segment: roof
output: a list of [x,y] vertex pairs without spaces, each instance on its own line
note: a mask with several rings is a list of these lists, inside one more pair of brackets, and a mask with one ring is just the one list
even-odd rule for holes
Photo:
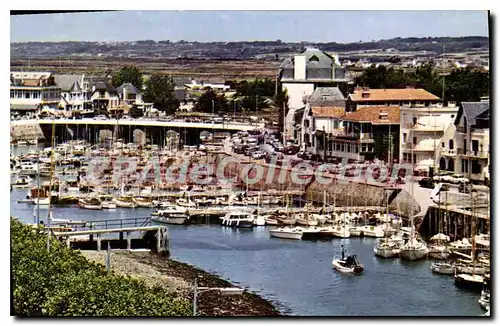
[[312,107],[311,110],[313,116],[326,117],[336,118],[340,118],[345,115],[345,107]]
[[119,93],[123,93],[124,88],[126,90],[128,94],[139,94],[140,92],[133,84],[129,83],[123,83],[123,84],[119,86],[116,90]]
[[78,81],[75,81],[72,87],[71,88],[71,92],[81,92],[82,90]]
[[[332,56],[325,52],[315,48],[308,48],[298,55],[305,57],[306,79],[311,81],[315,80],[320,81],[345,81],[345,69],[340,66]],[[294,76],[295,56],[287,58],[281,63],[279,68],[282,72],[280,77],[282,80],[293,81],[295,80]]]
[[[343,120],[348,121],[364,123],[381,124],[400,124],[400,106],[366,106],[366,107],[362,107],[353,112],[350,112],[344,115]],[[380,112],[387,112],[387,119],[381,119]]]
[[[306,60],[306,64],[307,68],[332,68],[333,64],[334,66],[339,67],[335,62],[332,56],[325,52],[315,48],[306,48],[300,55],[305,56]],[[294,64],[294,57],[292,57],[284,60],[280,66],[280,68],[293,68]]]
[[338,87],[317,87],[311,95],[308,100],[311,106],[326,106],[345,107],[345,98],[341,92]]
[[109,91],[107,92],[109,93],[117,93],[116,89],[113,87],[111,83],[103,82],[98,82],[93,85],[94,86],[96,91],[99,90]]
[[[415,88],[389,89],[380,89],[360,88],[356,88],[353,94],[349,94],[349,98],[354,102],[379,101],[435,101],[440,100],[440,98],[423,89]],[[361,95],[366,92],[368,95],[366,98]]]
[[466,116],[467,124],[470,125],[476,125],[476,118],[487,120],[489,120],[489,116],[490,106],[489,101],[484,101],[480,102],[462,102],[458,113],[455,122],[457,125],[462,115]]
[[56,85],[60,87],[63,92],[67,92],[71,91],[72,87],[73,87],[75,82],[81,82],[84,76],[83,75],[75,74],[65,74],[63,75],[54,75],[54,80]]

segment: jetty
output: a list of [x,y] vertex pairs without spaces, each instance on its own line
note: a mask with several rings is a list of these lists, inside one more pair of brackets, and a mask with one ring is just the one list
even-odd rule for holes
[[167,227],[160,225],[153,225],[150,217],[140,217],[142,218],[118,219],[112,219],[89,221],[80,225],[76,225],[71,228],[50,232],[59,240],[66,243],[68,247],[75,249],[86,250],[99,250],[110,248],[114,250],[118,249],[129,250],[145,249],[165,256],[169,255]]

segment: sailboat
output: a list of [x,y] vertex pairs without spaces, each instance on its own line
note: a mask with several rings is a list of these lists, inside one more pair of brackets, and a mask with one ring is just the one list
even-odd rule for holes
[[[475,230],[476,224],[474,210],[474,204],[471,200],[472,212],[472,231],[471,229],[472,241],[471,259],[472,267],[472,273],[460,273],[456,267],[455,271],[454,280],[456,286],[458,287],[470,289],[476,291],[480,291],[483,289],[484,277],[485,276],[479,275],[475,272],[476,256],[476,228]],[[472,191],[471,196],[472,198]]]
[[[399,255],[401,251],[401,242],[394,239],[394,236],[388,237],[389,224],[386,220],[386,228],[384,233],[385,237],[379,239],[379,241],[375,244],[374,251],[375,256],[385,258],[390,258],[395,257]],[[389,217],[389,209],[388,196],[386,196],[386,212],[387,212],[386,216]]]
[[[400,256],[403,260],[410,260],[408,261],[418,260],[426,257],[428,253],[428,249],[426,243],[419,239],[415,231],[413,211],[413,202],[410,205],[409,220],[410,218],[410,236],[408,240],[401,249]],[[411,188],[411,198],[414,198],[414,184],[412,181]],[[413,146],[412,147],[411,157],[413,158]],[[414,165],[413,159],[412,160],[412,165]]]
[[344,245],[342,245],[342,256],[339,258],[334,258],[332,262],[333,268],[339,272],[348,274],[352,274],[359,275],[363,273],[364,269],[363,265],[359,262],[356,255],[351,255],[345,256]]

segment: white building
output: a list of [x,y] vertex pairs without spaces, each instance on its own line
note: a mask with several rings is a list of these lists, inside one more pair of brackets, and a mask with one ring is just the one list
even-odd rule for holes
[[454,122],[445,132],[441,140],[440,149],[438,152],[438,160],[440,170],[452,171],[456,173],[461,173],[466,177],[475,182],[489,182],[490,178],[490,106],[489,101],[483,101],[479,102],[462,102]]
[[404,163],[412,163],[412,152],[413,154],[413,161],[415,165],[415,169],[420,171],[424,174],[428,174],[430,167],[435,168],[437,155],[441,140],[446,129],[449,125],[453,123],[457,115],[458,107],[454,105],[450,105],[446,108],[441,105],[428,106],[430,107],[404,106],[400,106],[400,161]]
[[325,138],[329,138],[329,136],[338,132],[342,127],[341,118],[345,113],[346,100],[340,90],[336,87],[318,87],[307,100],[303,113],[300,125],[295,126],[294,138],[298,140],[301,149],[309,152],[313,154],[318,154],[318,143],[315,139],[319,133],[325,133]]
[[293,131],[288,129],[293,125],[296,111],[304,108],[307,99],[314,91],[318,87],[338,87],[342,93],[346,94],[346,90],[347,80],[344,68],[340,66],[338,56],[334,54],[332,55],[314,48],[308,48],[303,52],[293,57],[285,59],[278,70],[278,78],[280,82],[282,90],[286,90],[289,98],[288,105],[289,111],[287,115],[285,123],[287,128],[287,137],[293,137]]
[[85,75],[81,74],[81,75],[75,74],[77,75],[54,75],[55,82],[61,89],[61,100],[59,106],[63,108],[68,112],[82,112],[86,110],[91,110],[92,104],[89,98],[90,94],[89,93],[88,85],[85,80]]
[[49,109],[57,109],[61,98],[61,88],[55,85],[53,75],[49,72],[12,72],[10,78],[10,103],[11,111],[24,112],[30,111],[33,112],[40,112],[40,109],[46,108]]

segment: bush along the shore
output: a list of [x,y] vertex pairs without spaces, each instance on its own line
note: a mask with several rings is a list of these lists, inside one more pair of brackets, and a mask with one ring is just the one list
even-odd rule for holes
[[191,314],[192,307],[190,302],[175,293],[167,292],[163,289],[158,287],[149,287],[142,281],[134,278],[107,273],[103,265],[98,264],[88,261],[77,251],[68,248],[56,239],[52,238],[50,244],[50,251],[47,251],[47,234],[40,229],[28,226],[11,219],[11,260],[13,301],[12,314],[19,316],[187,316]]

